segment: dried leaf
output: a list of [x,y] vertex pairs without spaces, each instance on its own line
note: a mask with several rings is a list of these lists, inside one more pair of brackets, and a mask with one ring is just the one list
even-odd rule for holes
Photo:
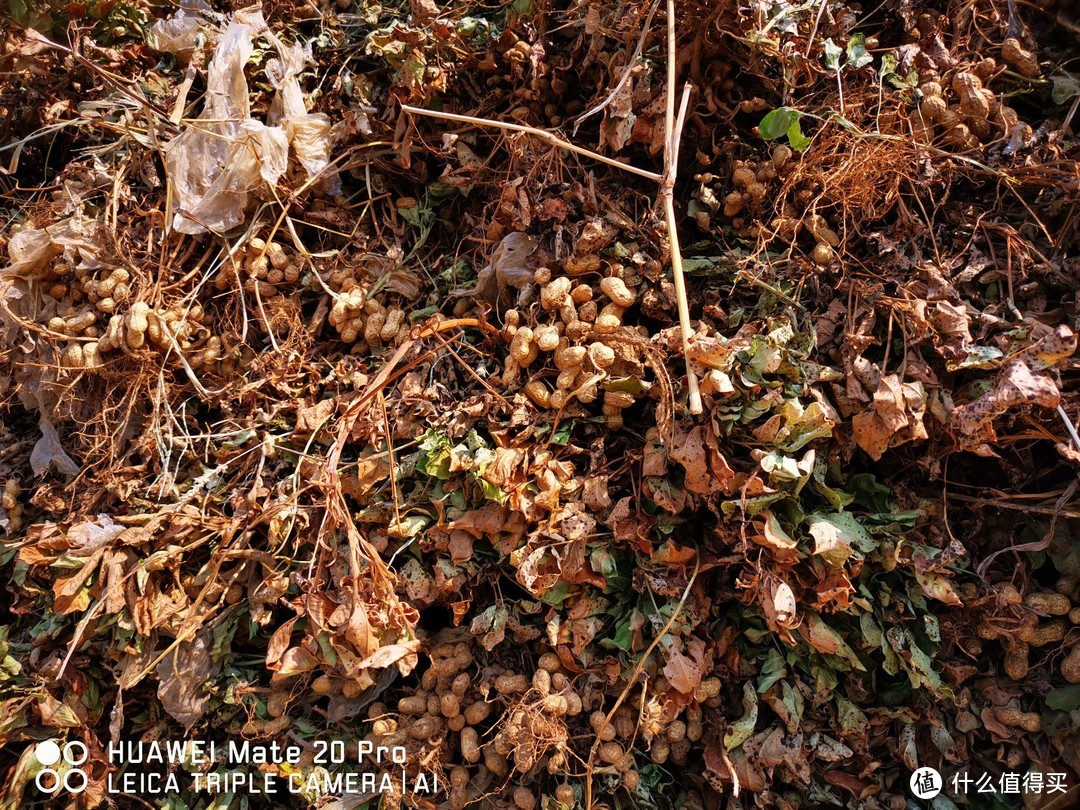
[[158,665],[156,671],[159,681],[157,695],[166,711],[187,730],[202,718],[210,698],[207,688],[211,679],[220,667],[214,665],[211,656],[212,634],[204,629],[193,640],[183,642],[174,647]]
[[916,570],[915,577],[926,594],[946,604],[954,606],[962,606],[962,601],[950,582],[942,575],[930,572],[923,572]]
[[702,675],[700,664],[680,652],[676,645],[672,645],[668,651],[668,661],[664,669],[664,675],[673,689],[685,695],[690,695],[700,683]]

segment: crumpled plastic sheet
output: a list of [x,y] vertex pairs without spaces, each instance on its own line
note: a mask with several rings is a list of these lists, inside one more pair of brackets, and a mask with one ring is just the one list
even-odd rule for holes
[[86,521],[72,526],[67,535],[67,539],[77,556],[103,548],[125,531],[126,527],[113,521],[109,515],[99,514],[96,521]]
[[39,428],[43,435],[36,443],[31,453],[30,462],[31,468],[35,476],[40,476],[47,472],[50,467],[55,467],[57,471],[65,475],[74,476],[79,474],[80,468],[62,448],[58,433],[48,417],[42,414],[39,420]]
[[56,256],[64,254],[70,263],[80,268],[95,269],[100,267],[99,255],[102,250],[100,239],[100,227],[96,222],[77,217],[73,217],[43,228],[26,228],[13,235],[8,244],[8,253],[11,263],[0,270],[0,280],[22,279],[31,280],[44,277],[47,273],[47,267]]
[[283,46],[271,37],[277,46],[281,58],[267,61],[266,72],[277,92],[274,102],[269,112],[269,120],[282,126],[299,161],[310,177],[318,176],[329,164],[331,125],[328,117],[320,113],[308,113],[305,104],[299,81],[299,77],[306,63],[312,61],[310,46],[304,47],[297,45],[290,47]]
[[[243,223],[252,193],[276,184],[287,169],[290,143],[310,177],[326,169],[330,147],[330,124],[325,115],[307,113],[298,78],[309,53],[301,46],[287,47],[270,32],[260,10],[254,8],[237,11],[222,35],[207,68],[207,87],[205,106],[198,120],[188,123],[183,132],[166,146],[166,162],[172,186],[173,229],[183,234],[224,233]],[[267,64],[267,73],[278,89],[271,125],[252,119],[244,69],[253,51],[253,40],[257,35],[268,38],[280,56]]]
[[166,19],[159,20],[151,27],[150,43],[158,50],[180,56],[190,55],[196,46],[196,37],[202,27],[207,24],[206,14],[211,13],[213,9],[203,0],[184,0],[176,14]]

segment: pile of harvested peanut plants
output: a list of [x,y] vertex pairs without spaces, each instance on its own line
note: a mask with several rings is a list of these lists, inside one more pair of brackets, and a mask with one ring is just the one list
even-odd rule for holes
[[[269,0],[261,6],[194,0],[7,1],[0,16],[0,810],[23,808],[623,808],[767,809],[1060,808],[1080,806],[1080,362],[1080,52],[1070,3],[986,0],[800,5],[786,2],[468,3]],[[117,752],[194,739],[218,744],[219,758],[132,762]],[[918,799],[910,777],[925,767],[941,774],[941,793]],[[229,742],[294,752],[230,761]],[[48,740],[86,760],[50,764]]]

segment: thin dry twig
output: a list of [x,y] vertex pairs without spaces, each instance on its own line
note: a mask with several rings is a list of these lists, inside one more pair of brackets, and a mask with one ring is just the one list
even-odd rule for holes
[[600,162],[658,182],[662,181],[663,176],[605,156],[571,143],[545,130],[533,127],[471,116],[424,109],[402,104],[401,109],[409,113],[458,122],[490,127],[530,134],[568,151],[585,156]]
[[650,27],[653,17],[659,5],[660,0],[654,0],[643,25],[635,50],[628,61],[618,82],[614,88],[603,101],[575,118],[573,131],[575,135],[582,123],[590,117],[602,111],[611,104],[628,81],[637,62],[641,55]]

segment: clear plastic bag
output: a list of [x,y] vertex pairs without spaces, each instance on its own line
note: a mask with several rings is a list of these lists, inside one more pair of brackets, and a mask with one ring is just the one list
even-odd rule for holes
[[[330,144],[330,125],[325,116],[307,113],[298,79],[306,54],[299,46],[287,47],[269,32],[260,10],[252,9],[237,12],[222,36],[208,65],[206,101],[202,115],[166,146],[166,160],[172,191],[173,228],[181,233],[226,232],[243,223],[253,192],[275,185],[288,168],[289,146],[291,142],[301,163],[310,174],[321,171],[327,166]],[[267,73],[279,88],[273,126],[252,118],[244,69],[253,51],[253,38],[266,35],[280,56],[267,65]]]

